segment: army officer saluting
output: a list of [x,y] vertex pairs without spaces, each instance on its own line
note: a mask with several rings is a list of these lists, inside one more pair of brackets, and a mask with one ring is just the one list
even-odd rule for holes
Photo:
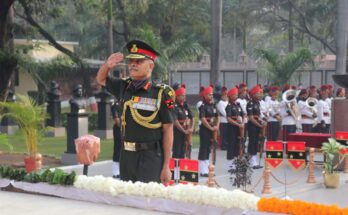
[[154,68],[154,62],[159,53],[143,41],[134,40],[125,45],[130,53],[126,57],[128,60],[128,69],[130,78],[120,79],[109,77],[109,72],[123,61],[124,57],[122,53],[115,53],[110,56],[107,61],[99,70],[96,79],[99,84],[106,87],[114,96],[120,100],[122,108],[121,122],[123,138],[124,142],[120,160],[120,179],[127,181],[158,182],[167,183],[171,178],[171,173],[169,167],[173,138],[173,121],[171,111],[174,105],[174,91],[166,85],[153,85],[150,80],[152,72]]

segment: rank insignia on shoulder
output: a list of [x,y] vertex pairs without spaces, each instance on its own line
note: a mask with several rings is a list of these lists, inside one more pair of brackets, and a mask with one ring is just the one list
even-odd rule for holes
[[133,96],[132,101],[133,99],[133,105],[132,107],[136,109],[151,111],[156,111],[157,109],[157,99],[144,97]]
[[174,106],[174,100],[171,98],[168,99],[163,102],[166,104],[166,105],[168,109],[172,109]]

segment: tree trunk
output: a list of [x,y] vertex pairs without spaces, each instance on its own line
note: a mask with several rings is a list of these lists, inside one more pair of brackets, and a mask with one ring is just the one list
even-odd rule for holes
[[108,3],[108,53],[110,56],[113,52],[113,36],[112,19],[112,0],[109,0]]
[[125,42],[128,43],[129,41],[129,29],[128,24],[126,18],[125,8],[123,3],[122,0],[117,0],[118,4],[119,4],[119,8],[121,12],[121,14],[123,25],[123,34]]
[[210,59],[211,57],[211,66],[210,77],[210,81],[212,84],[216,84],[218,82],[220,73],[220,65],[221,59],[220,61],[221,53],[220,47],[221,45],[221,33],[222,27],[221,29],[222,23],[222,0],[211,0],[212,12],[212,27],[211,25],[212,33],[212,39],[211,54]]
[[293,31],[293,29],[294,31],[292,22],[293,20],[293,9],[290,5],[289,10],[289,14],[288,31],[288,43],[289,41],[288,48],[288,53],[293,52],[294,48],[294,44]]
[[5,1],[3,0],[0,4],[0,101],[5,101],[7,96],[7,92],[11,83],[11,80],[18,62],[13,54],[13,31],[12,33],[13,26],[12,21],[14,20],[10,17],[14,15],[13,14],[10,9],[14,1],[15,0],[9,0]]
[[337,17],[336,36],[337,34],[336,41],[336,48],[337,52],[336,59],[336,74],[345,74],[346,72],[346,62],[347,50],[348,28],[348,1],[346,0],[338,0],[337,3]]
[[247,47],[246,42],[247,44],[246,40],[247,22],[246,18],[247,17],[243,18],[243,24],[242,28],[244,29],[242,29],[243,33],[243,49],[245,52]]
[[236,24],[237,26],[236,21],[236,17],[233,22],[233,26],[234,24],[233,29],[233,62],[237,62],[239,54],[238,55],[237,42],[237,32],[236,34],[237,29]]

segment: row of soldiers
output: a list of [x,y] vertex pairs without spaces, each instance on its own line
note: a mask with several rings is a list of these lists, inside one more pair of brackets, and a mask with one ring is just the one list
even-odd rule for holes
[[[197,108],[199,112],[199,131],[200,143],[198,159],[199,163],[200,175],[204,177],[208,176],[208,170],[210,154],[212,152],[213,163],[215,159],[214,149],[218,140],[216,136],[219,130],[219,138],[221,145],[221,149],[227,150],[227,165],[229,170],[235,168],[234,163],[234,159],[238,156],[244,153],[244,144],[248,138],[247,152],[249,156],[249,163],[255,169],[261,168],[256,156],[265,139],[270,140],[276,140],[281,139],[286,141],[288,134],[298,132],[312,132],[329,133],[331,120],[331,103],[333,91],[331,85],[324,85],[317,89],[314,85],[306,89],[296,89],[296,86],[285,85],[282,89],[276,86],[272,86],[267,89],[267,94],[264,98],[264,89],[259,85],[254,86],[252,89],[248,90],[246,84],[242,83],[237,86],[229,90],[223,86],[220,93],[220,98],[218,102],[214,102],[213,93],[214,89],[213,86],[201,87],[200,92],[200,96],[201,100],[197,103]],[[174,130],[173,158],[190,158],[191,137],[194,130],[194,117],[186,102],[186,96],[185,85],[175,87],[176,101],[173,111],[173,116],[175,121]],[[336,98],[345,95],[344,89],[341,88],[337,90]]]

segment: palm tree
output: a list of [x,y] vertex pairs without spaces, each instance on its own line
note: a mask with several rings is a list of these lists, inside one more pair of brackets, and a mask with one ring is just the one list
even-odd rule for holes
[[193,40],[193,38],[181,38],[175,40],[169,44],[164,44],[159,36],[155,34],[151,27],[147,26],[136,32],[136,36],[147,42],[151,46],[155,49],[159,51],[161,55],[156,62],[156,66],[152,76],[153,80],[157,81],[158,80],[164,81],[168,81],[168,75],[170,71],[170,67],[177,62],[186,62],[194,59],[203,54],[205,50],[201,45]]
[[285,56],[279,54],[272,50],[260,49],[256,49],[256,54],[260,56],[263,59],[267,61],[266,66],[258,71],[261,75],[268,77],[269,84],[273,84],[279,86],[281,86],[290,81],[292,76],[296,70],[300,67],[305,63],[310,63],[313,67],[314,65],[311,52],[305,48],[301,48],[292,52]]

